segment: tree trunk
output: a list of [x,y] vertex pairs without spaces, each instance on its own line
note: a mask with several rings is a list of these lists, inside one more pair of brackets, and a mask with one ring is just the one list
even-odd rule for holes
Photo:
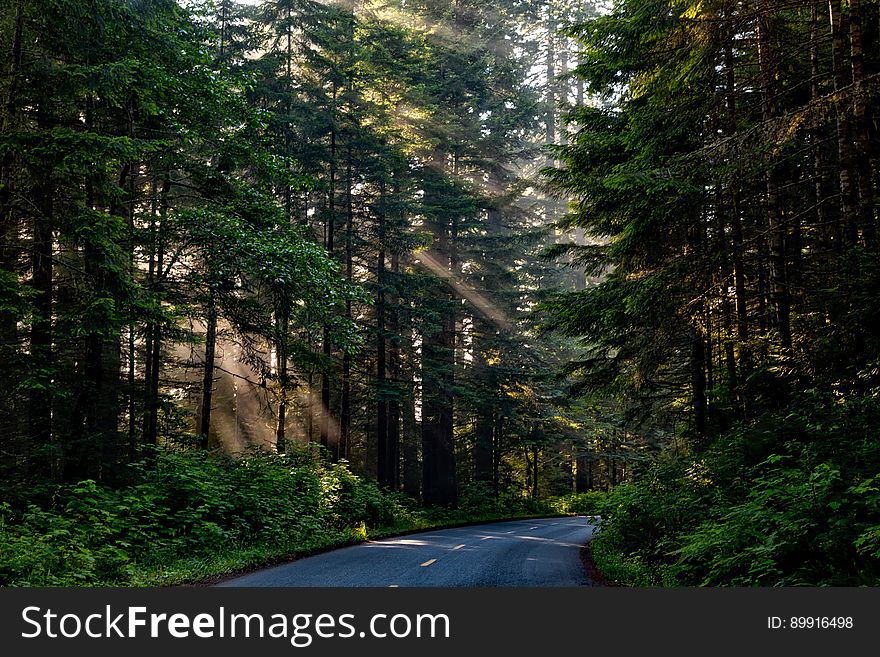
[[278,419],[276,429],[276,452],[284,454],[287,450],[286,423],[290,391],[289,360],[287,345],[289,337],[289,319],[290,314],[287,298],[282,295],[277,304],[277,324],[276,349],[278,369],[279,389]]
[[379,208],[377,213],[378,235],[376,313],[377,329],[376,369],[377,375],[376,389],[377,397],[377,474],[378,484],[382,487],[390,487],[392,478],[392,467],[388,442],[388,409],[386,393],[386,355],[385,296],[384,287],[385,281],[385,185],[383,180],[380,186]]
[[[325,448],[331,449],[331,423],[332,419],[330,385],[330,371],[332,355],[332,344],[329,326],[325,326],[323,333],[323,353],[325,357],[324,368],[321,375],[321,406],[320,443]],[[334,252],[336,178],[336,133],[335,120],[336,86],[334,82],[332,98],[333,102],[333,113],[330,120],[335,122],[330,132],[331,146],[329,169],[328,211],[325,229],[325,246],[328,254],[333,258]]]
[[206,336],[204,362],[203,366],[202,399],[200,409],[200,444],[203,450],[209,447],[209,440],[214,380],[217,323],[218,319],[214,291],[209,289],[206,312]]
[[407,363],[405,373],[402,377],[405,390],[403,401],[402,423],[403,427],[403,489],[405,493],[415,496],[419,496],[421,491],[421,468],[419,460],[419,429],[415,414],[415,389],[412,372],[416,365],[416,356],[414,348],[414,336],[411,313],[408,307],[403,314],[405,346],[405,352]]
[[[853,121],[854,151],[854,168],[857,174],[859,204],[858,209],[859,222],[865,244],[869,248],[874,249],[877,245],[876,228],[874,222],[874,193],[873,195],[871,144],[869,137],[869,124],[867,92],[857,88],[854,103]],[[861,0],[849,0],[850,11],[849,26],[852,80],[855,85],[860,85],[865,78]]]
[[[401,488],[401,453],[400,420],[401,416],[400,403],[400,345],[399,296],[394,292],[389,299],[389,307],[385,307],[389,317],[391,336],[391,341],[388,351],[388,359],[389,373],[394,388],[392,397],[388,400],[388,437],[387,441],[391,460],[391,471],[392,489],[397,490]],[[393,251],[391,261],[391,270],[394,276],[392,288],[396,289],[397,279],[399,272],[399,255]]]
[[493,459],[493,490],[496,496],[500,491],[500,469],[504,439],[504,416],[499,412],[496,416]]
[[[145,383],[144,421],[143,441],[144,445],[158,445],[158,416],[162,342],[162,328],[159,321],[152,321],[148,327],[148,343],[145,356],[145,366],[146,370]],[[151,271],[147,274],[153,293],[161,300],[164,283],[163,279],[164,259],[164,242],[163,231],[165,227],[169,205],[170,175],[165,172],[161,189],[158,196],[158,227],[155,220],[157,199],[153,198],[152,221],[152,229],[153,249],[151,250]],[[152,253],[156,253],[153,261]]]
[[590,460],[588,456],[584,454],[580,454],[576,457],[575,488],[575,492],[579,494],[584,493],[590,490],[589,476]]
[[448,307],[442,311],[441,323],[423,336],[422,355],[422,374],[423,390],[422,409],[423,497],[425,505],[454,506],[457,501],[453,436],[453,400],[452,396],[455,338],[455,317],[451,299],[445,298],[441,300]]
[[493,434],[495,422],[493,409],[482,405],[477,414],[475,429],[474,456],[474,476],[476,481],[490,483],[493,479]]
[[537,499],[538,495],[539,479],[539,447],[536,445],[532,445],[532,461],[533,465],[532,470],[531,495],[532,499]]
[[702,446],[707,432],[706,366],[705,341],[699,331],[694,330],[691,339],[691,356],[690,360],[692,400],[694,419],[694,433],[697,444]]
[[[556,122],[557,108],[556,89],[558,82],[556,78],[556,51],[555,46],[557,27],[552,5],[547,3],[547,32],[546,55],[546,92],[544,113],[545,131],[545,143],[551,145],[556,143]],[[554,211],[557,207],[556,200],[548,195],[543,200],[545,222],[549,223],[555,219]],[[545,165],[551,168],[555,163],[553,156],[548,152]]]
[[30,450],[34,457],[31,462],[33,475],[45,479],[51,476],[54,462],[53,443],[51,376],[50,372],[53,360],[53,262],[54,186],[50,172],[45,172],[37,194],[38,206],[34,219],[31,267],[32,309],[32,317],[30,331],[30,360],[35,379],[29,393],[28,419],[29,423]]
[[[13,201],[16,182],[16,173],[20,169],[14,149],[6,148],[0,163],[0,272],[13,277],[20,273],[19,254],[23,246],[21,237],[23,221]],[[19,406],[19,396],[15,394],[0,395],[0,440],[2,444],[0,461],[14,471],[18,469],[18,462],[27,452],[28,446],[23,438],[22,410]],[[17,129],[19,120],[19,102],[18,93],[22,54],[24,11],[24,0],[17,0],[8,73],[9,83],[4,111],[0,125],[0,133],[8,134]],[[21,341],[18,312],[2,312],[0,316],[0,356],[5,364],[13,366]],[[8,391],[16,388],[20,379],[18,374],[13,372],[14,366],[0,376],[0,384]],[[51,459],[48,453],[41,458],[34,459],[51,475]],[[5,473],[0,470],[0,478]]]
[[[84,339],[83,377],[78,396],[76,418],[78,430],[70,445],[65,464],[65,477],[69,482],[87,478],[114,479],[119,463],[119,406],[118,399],[121,356],[119,340],[111,333],[114,319],[109,314],[96,318],[98,322]],[[90,237],[85,237],[83,249],[83,268],[91,284],[93,293],[108,296],[115,300],[119,298],[108,274],[106,256]],[[95,180],[86,178],[86,208],[96,210]],[[88,108],[86,114],[86,125],[90,125]]]
[[[557,99],[565,112],[568,107],[568,101],[570,86],[570,81],[568,78],[568,36],[560,36],[559,49],[559,64],[560,74],[557,81]],[[560,121],[559,139],[560,143],[564,145],[568,144],[568,128]]]
[[[810,131],[810,139],[813,143],[814,187],[816,213],[819,241],[824,251],[831,253],[840,246],[840,229],[839,222],[828,216],[827,206],[826,202],[830,195],[827,190],[825,181],[829,171],[822,145],[822,128],[818,127]],[[810,44],[811,79],[811,102],[818,102],[820,95],[819,82],[820,78],[819,19],[819,0],[814,0],[811,9]]]
[[[858,212],[857,192],[854,181],[854,171],[851,118],[842,107],[838,107],[836,113],[836,126],[837,130],[839,185],[845,247],[854,246],[858,238],[857,222]],[[844,59],[843,37],[841,23],[841,0],[829,0],[829,11],[832,45],[832,65],[835,92],[840,92],[848,83],[847,74]]]
[[[556,144],[556,113],[557,109],[556,88],[557,84],[555,67],[556,63],[556,53],[555,44],[557,36],[557,28],[556,19],[553,13],[552,5],[547,3],[547,12],[546,79],[547,80],[545,118],[545,140],[547,144]],[[552,157],[548,158],[549,165],[552,165]]]
[[[731,261],[733,273],[736,322],[736,334],[738,345],[738,363],[740,371],[745,375],[749,367],[749,360],[747,343],[749,338],[748,311],[747,306],[745,276],[743,257],[744,249],[742,220],[740,213],[737,190],[731,186],[729,193],[731,237],[732,246]],[[724,50],[725,90],[725,115],[726,131],[729,136],[735,135],[737,128],[736,87],[734,44],[735,36],[732,29],[727,38]]]
[[[780,205],[776,166],[775,162],[771,160],[767,165],[766,180],[766,211],[770,236],[770,272],[771,300],[774,307],[776,328],[779,334],[780,347],[783,355],[790,355],[792,344],[790,321],[790,296],[786,270],[787,264],[786,242],[788,229]],[[764,0],[762,4],[763,10],[759,19],[759,59],[762,83],[762,114],[764,122],[768,122],[777,116],[776,83],[778,76],[778,51],[774,44],[775,36],[772,31],[772,20],[768,0]]]
[[[335,452],[337,458],[348,458],[350,451],[351,413],[351,354],[347,351],[343,354],[340,426],[340,433]],[[346,280],[351,284],[353,273],[353,257],[352,246],[354,213],[353,208],[353,187],[352,168],[353,162],[351,140],[347,146],[347,175],[345,251]],[[346,299],[346,318],[350,321],[352,317],[352,308],[351,299]]]
[[[422,416],[423,500],[426,505],[453,506],[457,503],[457,490],[453,427],[453,389],[455,378],[456,325],[455,294],[447,279],[455,274],[454,236],[457,218],[441,212],[430,218],[429,225],[437,247],[433,250],[434,268],[441,271],[433,271],[437,279],[434,286],[436,293],[431,304],[440,314],[439,322],[427,322],[422,338]],[[447,157],[445,153],[434,151],[432,168],[436,175],[444,175]],[[428,204],[437,206],[441,201],[426,194]],[[456,171],[455,157],[453,158],[453,175]]]
[[[132,322],[128,327],[127,337],[128,365],[128,384],[127,388],[128,408],[128,458],[129,462],[133,461],[137,452],[137,411],[136,388],[137,379],[136,366],[136,325]],[[128,227],[129,275],[135,281],[137,274],[135,231],[136,180],[140,175],[140,164],[133,164],[131,170],[127,192],[128,196],[126,207]],[[134,133],[132,120],[130,119],[128,132],[131,137]]]

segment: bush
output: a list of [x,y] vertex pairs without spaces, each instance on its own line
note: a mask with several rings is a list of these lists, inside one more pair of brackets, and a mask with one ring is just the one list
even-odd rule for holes
[[345,466],[335,465],[326,468],[322,481],[322,506],[333,525],[340,528],[363,524],[367,526],[376,527],[393,524],[395,517],[400,509],[388,495],[383,494],[373,482],[364,480],[354,475]]
[[595,516],[602,515],[608,499],[608,493],[601,491],[589,491],[584,493],[574,494],[556,498],[549,501],[550,506],[557,512],[563,514]]
[[876,432],[880,406],[873,398],[830,399],[811,391],[793,400],[784,411],[766,415],[718,436],[709,449],[698,455],[664,453],[639,480],[618,486],[609,497],[600,535],[593,548],[617,574],[604,573],[606,577],[637,585],[726,585],[751,586],[810,585],[878,585],[880,579],[880,446]]
[[254,454],[238,460],[196,451],[159,453],[152,468],[139,463],[139,482],[116,491],[89,481],[56,489],[53,506],[43,509],[33,505],[18,513],[8,504],[0,505],[0,583],[9,586],[29,586],[128,583],[136,569],[162,568],[181,559],[203,559],[245,546],[277,546],[293,553],[298,545],[320,544],[323,539],[338,540],[338,530],[364,524],[375,527],[392,520],[396,508],[371,484],[351,475],[342,465],[324,466],[301,455]]
[[374,483],[353,475],[344,464],[322,463],[308,448],[286,454],[254,453],[238,459],[194,450],[159,452],[153,459],[133,466],[133,483],[117,490],[89,481],[55,488],[47,498],[51,503],[18,509],[0,501],[0,586],[150,585],[182,583],[237,569],[391,532],[432,527],[468,521],[545,514],[549,506],[507,491],[496,499],[486,487],[472,487],[463,492],[460,509],[424,509],[405,495],[381,491]]

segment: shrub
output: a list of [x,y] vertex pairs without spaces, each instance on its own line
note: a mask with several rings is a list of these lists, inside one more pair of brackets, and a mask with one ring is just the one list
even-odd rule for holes
[[880,408],[877,399],[854,396],[844,401],[809,391],[793,399],[783,411],[770,413],[718,435],[710,447],[699,454],[663,454],[637,481],[624,484],[613,490],[606,506],[602,532],[594,547],[625,582],[658,585],[708,585],[769,586],[792,585],[877,585],[880,580],[880,524],[880,451],[876,431]]

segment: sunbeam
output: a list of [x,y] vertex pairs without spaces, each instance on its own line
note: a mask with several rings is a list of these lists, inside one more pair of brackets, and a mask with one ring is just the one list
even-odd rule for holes
[[447,282],[459,296],[467,300],[478,314],[497,328],[505,332],[513,333],[516,329],[514,324],[505,313],[483,295],[457,279],[445,266],[440,263],[436,257],[426,251],[419,253],[414,263],[423,265],[436,276]]

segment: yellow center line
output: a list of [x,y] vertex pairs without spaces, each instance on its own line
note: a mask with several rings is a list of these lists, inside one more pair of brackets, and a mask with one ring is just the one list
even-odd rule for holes
[[432,559],[430,560],[425,562],[421,564],[422,567],[426,567],[431,565],[437,561],[437,559]]
[[465,544],[461,544],[452,548],[452,550],[458,550],[465,547]]

